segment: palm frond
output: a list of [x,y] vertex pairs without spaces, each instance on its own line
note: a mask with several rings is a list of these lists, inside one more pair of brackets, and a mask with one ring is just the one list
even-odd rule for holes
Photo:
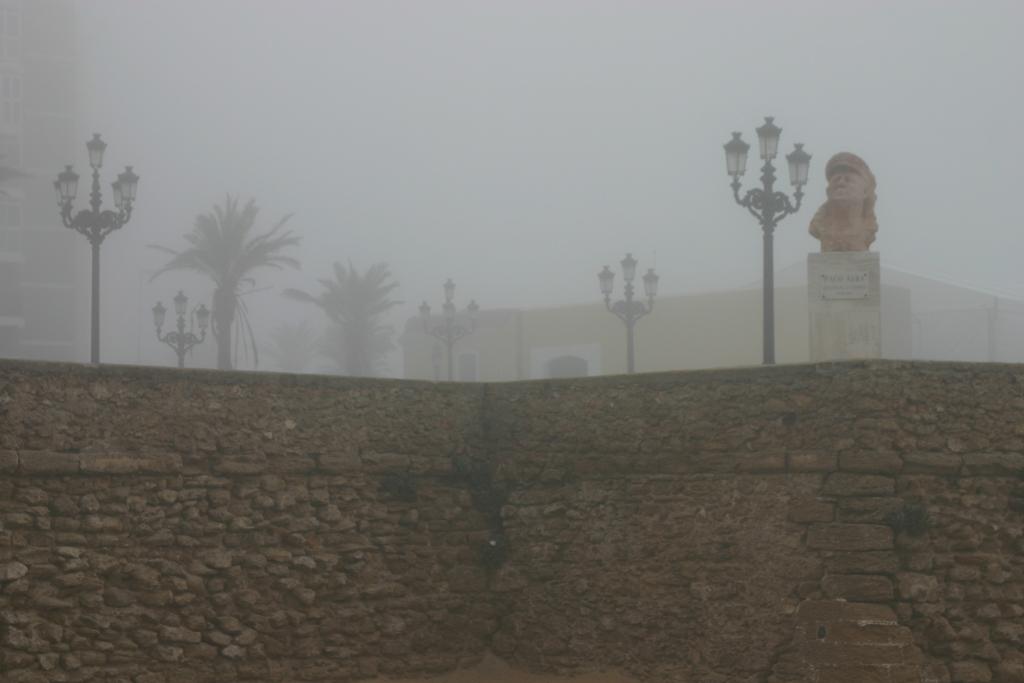
[[400,303],[388,297],[399,284],[391,279],[390,267],[383,263],[372,265],[362,276],[350,262],[347,267],[339,262],[332,264],[334,279],[319,279],[322,290],[315,295],[297,289],[288,289],[283,293],[289,298],[314,305],[321,309],[333,324],[325,343],[331,350],[327,354],[348,374],[367,375],[379,366],[381,359],[394,347],[391,341],[394,331],[391,326],[382,324],[379,319],[384,313]]
[[252,198],[240,207],[239,199],[228,194],[223,203],[196,217],[192,230],[183,236],[187,246],[179,250],[157,245],[153,247],[171,256],[170,260],[153,275],[152,279],[169,270],[186,270],[200,273],[212,280],[217,288],[230,292],[237,302],[239,334],[235,335],[233,351],[236,357],[240,349],[245,354],[249,346],[256,364],[258,359],[254,333],[250,323],[248,309],[240,299],[243,293],[241,287],[246,284],[255,285],[251,272],[263,268],[279,269],[299,266],[298,260],[281,252],[300,243],[301,237],[289,230],[281,232],[292,215],[287,215],[278,221],[266,232],[252,236],[259,210]]
[[319,304],[319,300],[311,295],[303,291],[291,288],[287,288],[281,293],[286,297],[301,301],[308,303]]

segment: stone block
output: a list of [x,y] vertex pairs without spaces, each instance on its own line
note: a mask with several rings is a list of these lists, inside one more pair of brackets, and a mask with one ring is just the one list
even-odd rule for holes
[[736,471],[740,473],[781,473],[786,471],[786,455],[782,452],[776,452],[774,453],[765,453],[743,454],[737,456]]
[[407,472],[410,466],[410,456],[404,454],[390,453],[379,453],[367,452],[362,454],[362,461],[365,472],[372,473]]
[[1024,623],[1017,623],[1009,621],[1000,621],[993,625],[991,629],[992,639],[996,641],[1008,642],[1019,646],[1024,643]]
[[921,668],[915,665],[897,665],[875,666],[865,665],[867,666],[823,666],[818,669],[817,683],[923,683]]
[[136,603],[135,595],[129,591],[111,586],[105,589],[103,595],[104,602],[108,605],[114,607],[126,607]]
[[903,468],[903,460],[895,453],[854,452],[841,454],[839,458],[839,469],[843,471],[862,473],[895,474]]
[[17,451],[5,450],[0,450],[0,474],[12,474],[16,472],[18,468],[19,458]]
[[921,658],[920,652],[913,646],[869,645],[815,641],[806,641],[801,646],[801,652],[808,663],[815,666],[858,666],[916,664]]
[[249,475],[262,474],[267,471],[267,459],[265,455],[260,453],[232,456],[225,456],[212,462],[212,470],[218,474],[227,475]]
[[[913,644],[913,633],[908,627],[891,624],[881,624],[850,621],[829,623],[824,629],[824,642],[840,642],[864,645],[887,645],[908,646]],[[813,635],[818,635],[819,631]]]
[[183,469],[183,463],[181,455],[174,453],[147,453],[139,455],[136,459],[139,474],[171,474],[180,473]]
[[849,622],[883,624],[897,624],[897,617],[895,613],[890,607],[880,604],[849,602],[841,600],[808,600],[801,603],[796,611],[799,620],[824,623],[837,622]]
[[136,456],[129,454],[95,453],[83,453],[80,457],[80,465],[82,473],[91,474],[129,474],[138,472],[139,464]]
[[[978,607],[975,614],[978,619],[984,621],[994,621],[1000,619],[1002,612],[998,604],[994,603],[988,603]],[[995,638],[995,630],[993,627],[993,638]],[[1021,627],[1022,632],[1024,632],[1024,624]]]
[[52,536],[56,543],[68,545],[85,545],[89,542],[84,535],[73,533],[56,533]]
[[974,565],[969,565],[961,564],[953,567],[949,570],[948,576],[951,581],[975,583],[981,579],[981,569]]
[[997,683],[1024,683],[1024,660],[1019,659],[1013,660],[1006,660],[996,665],[995,670],[996,679]]
[[77,474],[80,469],[80,457],[78,453],[62,453],[47,451],[19,451],[20,472],[26,475],[56,475]]
[[892,600],[894,596],[894,591],[891,579],[885,576],[866,574],[852,574],[846,575],[832,574],[825,577],[822,581],[822,588],[825,595],[830,598],[864,602],[887,602]]
[[906,572],[897,575],[897,583],[901,599],[914,602],[932,602],[941,599],[938,581],[935,577],[929,574]]
[[16,561],[12,561],[4,564],[0,564],[0,582],[11,582],[22,578],[28,574],[28,567],[20,562]]
[[889,515],[901,509],[904,505],[902,498],[892,497],[848,497],[839,499],[837,515],[838,521],[850,523],[885,524]]
[[442,455],[412,455],[410,458],[410,473],[420,475],[431,475],[442,476],[451,473],[452,461],[450,457]]
[[129,453],[88,453],[81,455],[81,467],[84,474],[166,474],[181,471],[181,457],[176,454],[152,454],[144,455]]
[[159,627],[159,637],[162,642],[185,643],[197,643],[201,642],[201,633],[184,627],[164,626]]
[[[670,459],[666,459],[666,471],[674,474],[679,473],[731,473],[737,470],[740,455],[733,452],[704,451],[700,452],[687,453],[683,455],[676,454]],[[634,458],[629,456],[619,459],[617,471],[628,472],[635,470]]]
[[891,477],[867,474],[856,474],[839,471],[829,475],[822,489],[823,495],[836,496],[883,496],[895,494],[895,480]]
[[365,472],[362,466],[362,460],[357,452],[353,450],[320,454],[317,458],[320,470],[330,473],[349,474],[361,474]]
[[789,471],[796,472],[831,472],[837,470],[837,463],[838,459],[836,455],[822,452],[800,452],[796,453],[789,453],[787,457],[787,461]]
[[893,548],[893,532],[889,527],[880,525],[831,523],[833,524],[814,524],[808,529],[807,546],[812,549],[840,551],[853,551],[886,550]]
[[201,561],[205,563],[208,567],[215,569],[227,569],[231,567],[233,563],[233,553],[227,550],[215,549],[204,552],[200,557]]
[[925,664],[920,665],[910,665],[900,666],[900,665],[889,667],[890,679],[890,683],[933,683],[927,677],[925,670]]
[[306,473],[311,472],[317,469],[317,461],[313,455],[291,454],[274,454],[267,457],[267,471],[274,473]]
[[889,675],[890,667],[873,666],[867,665],[861,666],[850,665],[846,666],[824,666],[818,667],[818,675],[814,680],[818,683],[891,683]]
[[962,459],[960,455],[940,452],[911,452],[903,454],[904,467],[903,474],[920,474],[953,475],[959,473],[962,466]]
[[788,510],[788,519],[793,522],[798,523],[831,522],[834,520],[834,503],[816,500],[798,500],[791,503]]
[[825,566],[828,571],[834,573],[840,573],[894,574],[899,570],[900,564],[899,559],[893,551],[869,551],[867,552],[844,552],[834,553],[825,559]]
[[988,683],[992,678],[992,673],[990,667],[986,663],[976,660],[963,661],[953,662],[949,667],[952,683]]
[[114,533],[122,531],[124,525],[122,517],[91,514],[83,517],[83,530],[90,532],[112,532]]
[[970,476],[983,475],[1009,476],[1024,473],[1024,454],[1018,453],[968,453],[963,455],[963,473]]

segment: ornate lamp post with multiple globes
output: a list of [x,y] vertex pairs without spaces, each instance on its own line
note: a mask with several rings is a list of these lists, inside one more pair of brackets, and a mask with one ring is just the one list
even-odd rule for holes
[[63,224],[85,236],[92,248],[91,354],[91,363],[99,364],[99,249],[107,235],[125,225],[130,220],[139,178],[128,165],[112,185],[113,201],[116,210],[101,210],[102,203],[99,176],[106,144],[97,133],[87,144],[90,165],[93,171],[90,199],[90,209],[83,209],[74,214],[72,205],[77,194],[79,176],[69,164],[54,183]]
[[450,277],[443,286],[445,298],[445,302],[442,308],[443,316],[440,322],[433,322],[431,318],[431,308],[424,300],[419,309],[423,325],[424,332],[444,343],[447,351],[447,380],[452,382],[454,378],[453,367],[453,348],[457,341],[475,332],[479,307],[473,299],[466,308],[466,315],[459,317],[453,302],[455,286]]
[[750,146],[741,139],[741,133],[733,131],[731,140],[724,145],[727,164],[727,172],[733,179],[731,185],[736,203],[748,210],[761,225],[763,234],[763,364],[775,364],[774,341],[773,243],[774,229],[783,218],[799,210],[803,195],[802,186],[807,183],[810,155],[803,150],[803,143],[796,143],[794,151],[786,156],[791,184],[796,187],[793,203],[784,192],[774,191],[775,169],[771,161],[776,157],[781,130],[773,121],[773,117],[766,117],[764,124],[756,129],[759,141],[760,157],[765,162],[761,169],[761,188],[750,189],[741,197],[740,192],[741,184],[739,178],[745,173],[747,154]]
[[161,334],[167,310],[160,301],[152,308],[157,339],[171,347],[177,354],[179,368],[184,368],[184,359],[187,352],[204,341],[210,317],[210,311],[202,303],[194,313],[200,333],[197,337],[191,330],[185,331],[185,320],[188,304],[188,298],[181,290],[173,299],[177,321],[177,329]]
[[625,324],[627,332],[627,373],[634,374],[634,326],[638,320],[652,311],[654,299],[657,293],[659,277],[651,267],[642,278],[647,299],[647,304],[633,299],[634,293],[633,281],[635,276],[637,261],[628,253],[620,263],[625,283],[625,298],[612,304],[610,299],[613,288],[614,274],[606,264],[598,275],[600,288],[603,295],[607,310],[613,313]]

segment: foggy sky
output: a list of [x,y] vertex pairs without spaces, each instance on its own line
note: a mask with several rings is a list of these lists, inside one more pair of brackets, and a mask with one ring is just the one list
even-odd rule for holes
[[[656,265],[664,295],[733,287],[756,281],[761,275],[761,236],[755,221],[733,202],[721,146],[736,129],[752,144],[763,116],[772,114],[783,130],[779,156],[801,141],[813,156],[804,207],[775,232],[776,269],[800,262],[819,245],[807,232],[808,221],[824,198],[823,163],[843,149],[864,157],[878,180],[878,250],[884,265],[1024,297],[1021,211],[1014,201],[1022,180],[1024,91],[1021,87],[1023,5],[1015,1],[772,2],[738,1],[647,2],[587,0],[493,1],[79,0],[81,140],[96,130],[109,142],[105,177],[129,162],[142,177],[133,221],[104,244],[104,361],[171,363],[174,354],[154,346],[148,309],[159,295],[167,305],[177,286],[209,301],[209,285],[185,274],[144,282],[164,258],[145,245],[183,246],[181,235],[227,193],[257,199],[264,228],[286,213],[303,237],[301,273],[266,272],[258,278],[269,289],[247,297],[254,321],[264,331],[280,320],[322,321],[319,312],[278,295],[287,285],[315,291],[335,259],[363,268],[386,260],[400,283],[397,326],[425,299],[438,307],[444,279],[454,278],[460,307],[474,297],[482,307],[528,307],[599,301],[596,272],[632,251],[642,269]],[[758,162],[752,153],[744,186],[756,183]],[[85,168],[84,145],[72,163]]]

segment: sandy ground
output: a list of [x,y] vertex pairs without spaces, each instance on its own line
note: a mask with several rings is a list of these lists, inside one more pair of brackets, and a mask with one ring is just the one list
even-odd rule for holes
[[459,670],[431,678],[405,679],[376,679],[380,683],[639,683],[636,679],[628,677],[623,674],[612,672],[593,673],[572,677],[561,677],[552,675],[536,674],[515,669],[493,655],[488,655],[475,667]]

